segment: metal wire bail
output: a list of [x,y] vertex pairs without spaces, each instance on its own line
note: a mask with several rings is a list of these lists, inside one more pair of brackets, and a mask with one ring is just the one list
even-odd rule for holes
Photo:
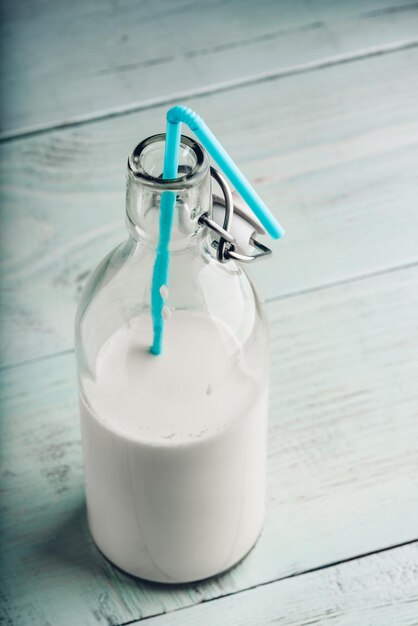
[[[252,237],[249,242],[259,253],[252,255],[243,254],[239,252],[238,245],[234,237],[229,231],[231,227],[234,214],[234,203],[231,190],[224,176],[217,170],[213,167],[210,167],[210,173],[221,189],[225,203],[225,215],[222,227],[214,220],[209,218],[207,214],[202,215],[199,221],[203,223],[207,226],[219,236],[219,242],[213,241],[217,249],[217,258],[220,263],[225,263],[232,259],[241,262],[250,262],[264,257],[268,255],[272,252],[269,248]],[[240,212],[240,217],[249,223],[251,222]]]

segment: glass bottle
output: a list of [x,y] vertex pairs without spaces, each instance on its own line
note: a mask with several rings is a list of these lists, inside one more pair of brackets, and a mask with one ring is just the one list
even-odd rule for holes
[[[129,238],[109,253],[92,274],[82,294],[76,318],[76,350],[88,519],[93,540],[108,559],[130,574],[154,581],[172,583],[188,582],[212,576],[233,566],[252,548],[261,531],[264,515],[268,386],[267,327],[262,304],[246,271],[234,259],[225,264],[218,262],[208,227],[201,218],[212,213],[211,180],[208,155],[198,143],[182,135],[178,179],[162,180],[165,135],[155,135],[140,143],[128,159],[126,221]],[[159,210],[162,192],[169,190],[176,193],[168,289],[164,289],[166,322],[161,356],[150,354],[152,340],[151,283],[159,230]]]

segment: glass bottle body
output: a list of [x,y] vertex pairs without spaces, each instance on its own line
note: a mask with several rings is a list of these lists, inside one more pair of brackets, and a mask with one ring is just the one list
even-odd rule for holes
[[129,239],[109,254],[93,273],[82,296],[76,320],[76,342],[82,435],[89,525],[96,544],[109,559],[130,574],[161,582],[189,582],[219,573],[239,561],[254,544],[263,524],[264,508],[268,382],[266,324],[262,305],[247,274],[235,263],[220,264],[213,254],[206,227],[199,223],[200,215],[210,211],[210,185],[207,158],[199,153],[199,146],[183,137],[183,149],[190,148],[193,154],[183,155],[184,174],[178,181],[170,265],[170,282],[164,294],[167,309],[163,355],[151,355],[152,332],[150,291],[158,230],[158,206],[166,184],[151,175],[157,188],[144,184],[142,172],[129,173],[127,215]]

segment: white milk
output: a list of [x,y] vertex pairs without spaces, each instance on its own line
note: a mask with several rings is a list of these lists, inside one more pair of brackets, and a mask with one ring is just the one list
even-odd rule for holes
[[148,353],[152,330],[149,315],[141,315],[127,328],[119,329],[103,347],[97,361],[96,381],[84,380],[84,397],[80,401],[89,523],[92,534],[99,548],[112,562],[131,574],[159,582],[183,582],[201,579],[223,571],[241,559],[254,544],[261,530],[264,511],[267,403],[267,384],[261,389],[240,363],[240,351],[236,343],[222,326],[201,315],[176,310],[166,325],[163,355],[157,357]]

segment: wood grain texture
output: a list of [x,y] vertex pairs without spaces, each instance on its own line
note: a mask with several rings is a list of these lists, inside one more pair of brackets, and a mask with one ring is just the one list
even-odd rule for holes
[[418,544],[413,544],[322,570],[267,585],[213,602],[208,602],[190,609],[178,611],[172,614],[149,619],[145,623],[149,626],[228,626],[270,626],[277,623],[283,626],[395,626],[416,626],[418,622]]
[[[410,268],[272,302],[268,307],[271,323],[271,400],[268,475],[268,512],[263,536],[247,558],[227,574],[203,583],[174,588],[139,582],[112,568],[96,551],[86,529],[73,355],[67,354],[4,370],[1,375],[3,466],[2,530],[4,567],[1,581],[3,614],[6,624],[69,626],[115,625],[193,605],[300,572],[417,538],[418,457],[416,447],[418,432],[418,361],[416,351],[418,340],[418,268]],[[417,603],[408,585],[401,601]],[[390,582],[383,570],[378,583]],[[387,585],[380,588],[383,598]]]
[[353,0],[336,3],[321,0],[288,2],[272,0],[253,1],[249,0],[163,0],[148,3],[129,0],[105,0],[99,3],[94,0],[18,2],[7,0],[2,3],[2,112],[3,136],[59,125],[200,93],[206,93],[261,76],[295,70],[302,67],[382,50],[393,45],[402,46],[418,39],[418,11],[416,3],[401,3],[394,0]]
[[[287,229],[286,237],[273,247],[276,253],[271,261],[254,265],[252,272],[264,297],[268,299],[417,261],[418,199],[416,191],[418,164],[418,51],[410,50],[291,77],[194,100],[191,104],[202,114]],[[117,119],[13,141],[2,145],[1,283],[2,321],[1,364],[12,364],[72,348],[73,317],[80,290],[90,270],[117,243],[126,237],[124,222],[124,182],[126,158],[136,141],[163,128],[164,106]]]

